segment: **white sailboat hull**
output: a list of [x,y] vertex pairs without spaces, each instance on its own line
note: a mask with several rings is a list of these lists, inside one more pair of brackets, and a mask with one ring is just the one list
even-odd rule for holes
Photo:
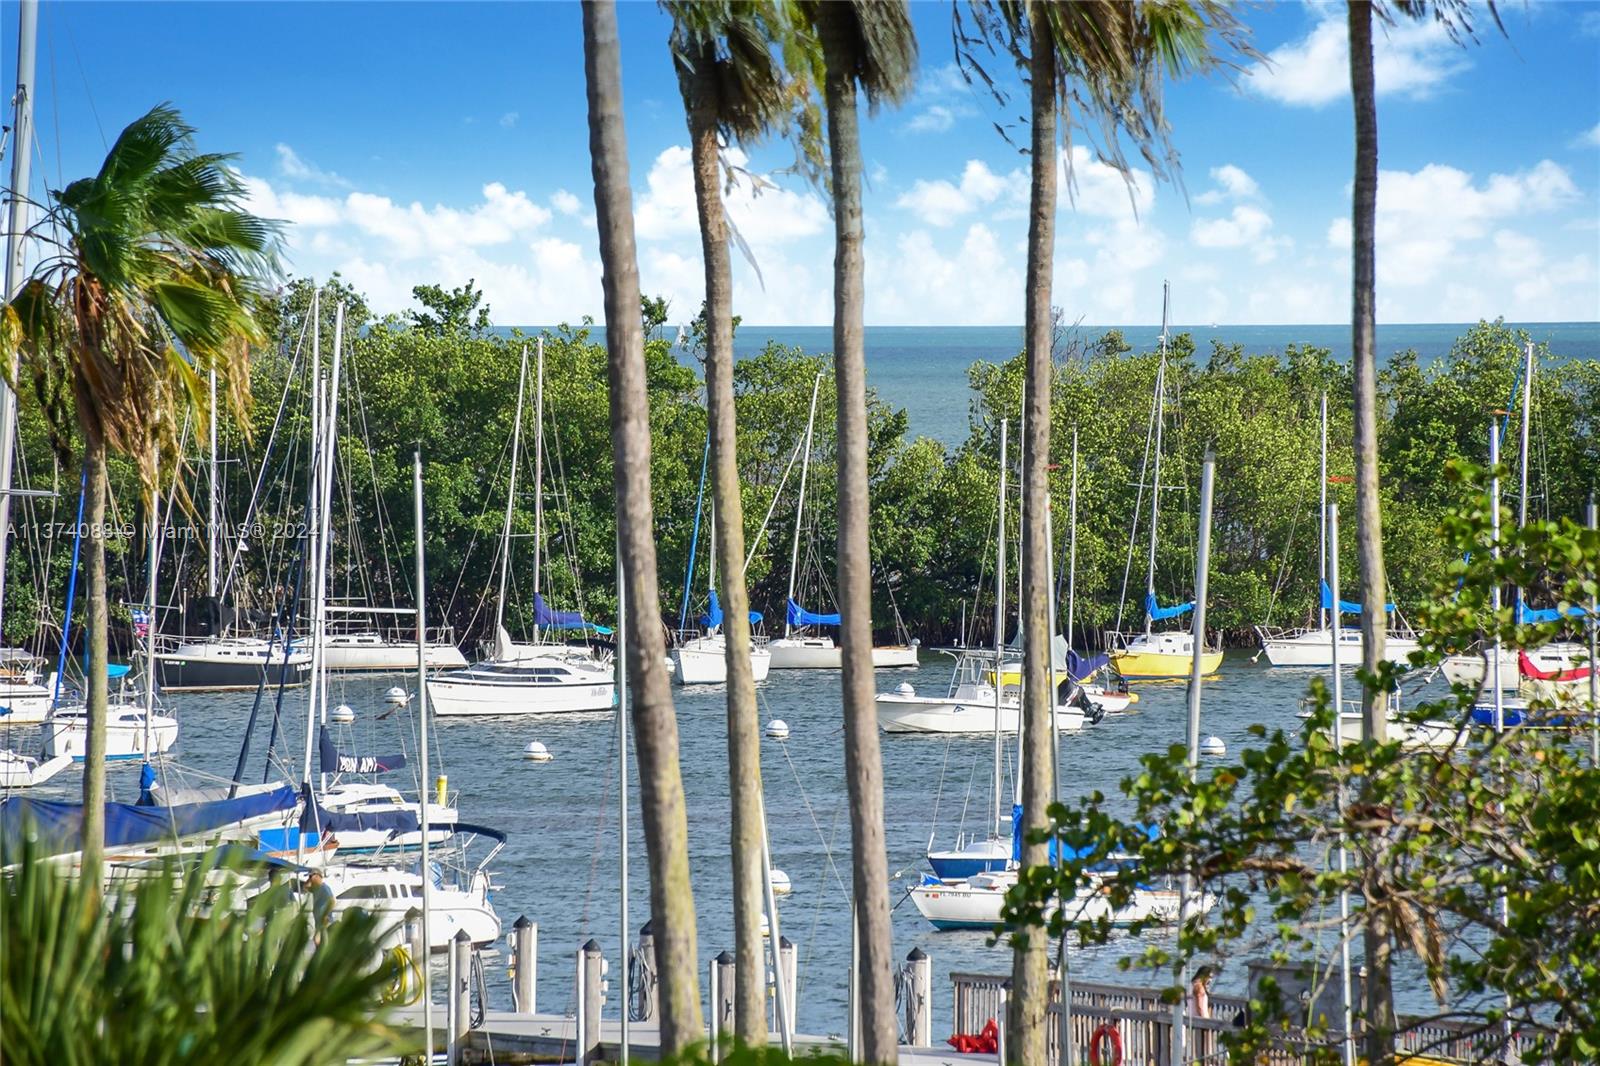
[[[966,881],[925,883],[912,888],[909,895],[920,913],[939,930],[976,929],[991,930],[999,924],[1007,890],[1017,882],[1013,870],[1004,874],[982,875]],[[1069,921],[1108,921],[1116,927],[1151,920],[1164,923],[1177,922],[1180,915],[1180,891],[1168,889],[1138,889],[1127,906],[1113,909],[1107,896],[1098,892],[1082,892],[1067,904],[1066,916]],[[1214,905],[1214,897],[1195,892],[1189,901],[1193,913],[1202,913]],[[1053,904],[1046,913],[1047,918],[1054,914],[1056,908]]]
[[[773,639],[768,645],[772,669],[838,669],[842,667],[841,649],[830,637],[787,637]],[[875,647],[871,650],[874,668],[916,667],[919,663],[917,646],[912,645]]]
[[[699,685],[724,684],[727,680],[726,657],[726,641],[722,635],[693,638],[673,650],[669,656],[674,681],[681,685]],[[772,655],[765,646],[752,646],[750,653],[753,678],[758,683],[765,681],[772,666]]]
[[[327,668],[335,672],[399,672],[415,670],[418,664],[417,648],[415,642],[395,641],[363,634],[355,637],[328,636],[324,651]],[[469,664],[458,648],[451,644],[429,643],[424,648],[426,668],[430,670],[459,669]]]
[[[1015,701],[1003,702],[998,709],[990,702],[986,704],[980,701],[966,702],[941,698],[909,696],[898,693],[879,693],[874,700],[880,728],[889,733],[992,734],[996,732],[1013,735],[1018,731],[1019,709]],[[1075,732],[1083,728],[1085,717],[1081,709],[1074,706],[1058,706],[1056,710],[1056,727],[1062,732]]]
[[43,681],[0,682],[0,726],[16,724],[36,724],[45,721],[49,716],[54,697],[56,676],[53,672]]
[[[164,753],[176,743],[179,723],[173,718],[157,714],[151,717],[148,729],[150,744],[146,749],[146,727],[144,709],[131,705],[123,704],[110,707],[107,713],[106,736],[106,759],[111,760],[139,759]],[[52,757],[67,756],[78,763],[85,759],[87,747],[87,715],[83,707],[59,709],[43,726],[46,755]]]
[[72,755],[60,755],[44,760],[28,756],[9,750],[0,750],[0,788],[9,789],[26,788],[42,784],[73,763]]
[[610,711],[616,700],[614,675],[597,663],[574,654],[555,653],[520,656],[511,660],[487,661],[462,670],[435,675],[427,681],[430,709],[438,717],[512,716]]
[[[1447,679],[1453,684],[1480,686],[1493,680],[1490,668],[1494,655],[1493,648],[1478,652],[1449,656],[1443,661],[1442,668]],[[1587,663],[1587,649],[1578,644],[1569,642],[1554,642],[1527,652],[1530,660],[1541,670],[1547,672],[1572,670]],[[1500,652],[1500,684],[1503,689],[1517,689],[1520,676],[1518,649],[1503,646]]]
[[[1281,634],[1258,629],[1266,656],[1274,667],[1328,668],[1332,667],[1332,639],[1330,628],[1305,630]],[[1340,630],[1339,651],[1341,666],[1356,667],[1362,662],[1364,643],[1360,628],[1345,626]],[[1409,655],[1420,648],[1419,641],[1408,637],[1388,636],[1385,645],[1385,659],[1403,668],[1410,665]]]

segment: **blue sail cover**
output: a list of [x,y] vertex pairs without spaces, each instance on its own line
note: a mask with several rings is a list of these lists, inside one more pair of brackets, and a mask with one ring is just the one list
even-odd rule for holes
[[409,809],[366,814],[333,812],[321,807],[312,794],[308,783],[305,790],[305,802],[299,825],[301,834],[322,833],[335,833],[346,830],[353,831],[382,830],[401,834],[419,832],[420,824],[417,814]]
[[789,625],[794,626],[816,625],[821,626],[837,626],[842,623],[838,613],[826,614],[814,613],[806,610],[790,598],[787,602],[787,621]]
[[1580,606],[1572,605],[1564,612],[1558,608],[1538,609],[1530,609],[1519,599],[1516,606],[1516,618],[1517,624],[1527,625],[1542,624],[1558,621],[1564,618],[1579,618],[1587,615],[1586,609]]
[[[1012,862],[1020,865],[1022,857],[1024,807],[1020,804],[1012,804]],[[1095,849],[1091,847],[1080,849],[1064,848],[1058,838],[1051,837],[1048,849],[1049,862],[1055,863],[1064,855],[1072,859],[1082,858],[1092,854]],[[1159,837],[1158,827],[1149,825],[1139,826],[1151,841]]]
[[[273,791],[231,799],[168,806],[116,803],[105,803],[105,844],[117,847],[153,843],[181,836],[198,834],[280,811],[292,810],[298,798],[294,789],[286,785]],[[80,850],[83,806],[79,804],[10,796],[0,801],[0,855],[16,856],[25,838],[31,834],[44,854],[61,854]]]
[[[1334,609],[1333,595],[1330,587],[1325,580],[1320,582],[1321,598],[1322,609],[1330,611]],[[1361,603],[1340,599],[1338,609],[1340,613],[1349,614],[1361,614],[1363,609]],[[1396,609],[1394,603],[1386,603],[1385,612],[1392,612]]]
[[[709,594],[709,602],[707,612],[699,617],[699,623],[702,627],[710,629],[721,625],[724,619],[724,613],[721,607],[718,595],[715,589],[710,589]],[[748,615],[751,624],[759,624],[763,619],[762,612],[750,611]]]
[[554,611],[549,608],[541,595],[536,594],[534,598],[534,621],[537,626],[560,629],[578,629],[591,628],[602,635],[609,635],[613,632],[610,628],[587,622],[582,617],[580,612],[572,611]]
[[323,725],[320,730],[319,743],[319,759],[321,772],[331,774],[351,773],[362,774],[375,774],[403,768],[408,764],[404,753],[378,756],[342,753],[338,751],[327,726]]
[[1109,656],[1105,654],[1086,655],[1079,655],[1076,651],[1069,648],[1067,652],[1067,670],[1071,678],[1077,682],[1081,682],[1109,663]]
[[1168,607],[1161,607],[1153,594],[1147,593],[1145,605],[1147,613],[1151,619],[1159,621],[1180,616],[1192,610],[1195,606],[1194,601]]

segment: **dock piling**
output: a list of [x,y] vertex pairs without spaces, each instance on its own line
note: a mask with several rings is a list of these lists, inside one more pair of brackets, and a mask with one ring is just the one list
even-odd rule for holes
[[656,1011],[655,986],[656,982],[654,940],[651,922],[647,921],[640,929],[638,945],[633,963],[628,966],[626,979],[628,987],[628,1009],[633,1012],[629,1016],[634,1022],[649,1023],[655,1019]]
[[513,1006],[517,1012],[525,1014],[536,1014],[537,963],[538,925],[524,915],[518,918],[513,927],[512,939],[514,975],[513,986]]
[[718,1036],[733,1029],[736,983],[736,965],[734,956],[725,950],[712,961],[711,1002],[712,1028],[712,1051],[716,1061],[720,1061],[723,1049],[719,1045]]
[[450,946],[449,972],[448,1029],[449,1036],[448,1059],[450,1066],[459,1066],[463,1062],[467,1036],[470,1029],[470,972],[473,947],[469,934],[463,928],[454,936]]
[[909,1044],[914,1047],[929,1047],[932,1043],[931,991],[932,979],[932,966],[930,957],[919,948],[913,948],[908,955],[904,970],[904,1030]]
[[797,976],[798,972],[796,944],[785,936],[780,936],[778,958],[783,978],[781,989],[776,990],[785,995],[785,1005],[788,1009],[781,1014],[786,1020],[791,1043],[795,1034],[795,1016],[798,1002],[797,989]]
[[1008,978],[1000,984],[997,1027],[996,1061],[1003,1066],[1007,1061],[1007,1034],[1009,1018],[1009,1001],[1012,989],[1012,981]]
[[596,940],[590,938],[578,952],[578,1022],[577,1061],[583,1066],[595,1058],[600,1046],[601,1034],[601,1013],[603,1002],[603,982],[604,960],[600,946]]

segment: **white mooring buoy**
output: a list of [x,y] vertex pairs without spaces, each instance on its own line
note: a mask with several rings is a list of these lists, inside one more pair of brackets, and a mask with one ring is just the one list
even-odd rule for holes
[[391,706],[404,706],[409,702],[410,698],[407,692],[403,689],[399,687],[390,687],[385,694],[385,702]]
[[766,730],[766,735],[770,738],[778,740],[786,740],[789,736],[790,730],[786,722],[781,719],[773,719],[768,724]]
[[792,886],[789,876],[783,871],[774,867],[770,871],[769,876],[772,889],[775,896],[786,896],[792,892]]
[[342,704],[335,707],[329,714],[329,720],[335,723],[346,724],[354,722],[356,716],[354,710],[347,705]]
[[1199,748],[1199,753],[1206,756],[1220,757],[1226,755],[1226,746],[1220,737],[1212,735],[1201,741]]
[[553,756],[542,742],[536,741],[529,741],[526,745],[523,752],[523,758],[528,761],[539,762],[553,761]]
[[914,686],[909,682],[902,681],[897,687],[897,694],[904,697],[913,697],[915,694]]

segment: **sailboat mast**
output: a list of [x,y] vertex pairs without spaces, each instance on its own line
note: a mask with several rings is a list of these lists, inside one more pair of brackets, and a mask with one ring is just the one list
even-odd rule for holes
[[[28,226],[30,174],[33,132],[33,101],[38,7],[37,0],[21,0],[19,7],[19,26],[16,91],[13,100],[13,131],[9,210],[3,296],[8,304],[22,283],[24,263],[24,236]],[[15,450],[17,399],[10,386],[0,381],[0,620],[4,617],[5,588],[5,536],[11,525],[11,495]]]
[[[429,747],[429,727],[427,713],[427,654],[425,604],[425,553],[422,468],[420,449],[414,452],[413,477],[416,593],[417,699],[421,786],[419,800],[421,841],[420,870],[430,871],[429,852],[430,822],[428,791],[430,782]],[[431,976],[428,962],[431,952],[429,939],[431,878],[425,875],[422,879],[422,958],[419,965],[422,988],[421,1001],[424,1005],[425,1047],[432,1048]]]
[[208,374],[208,459],[209,465],[208,482],[207,571],[207,596],[215,599],[218,589],[218,557],[219,499],[217,445],[217,413],[216,372],[213,367]]
[[803,519],[803,512],[812,444],[816,409],[822,375],[819,371],[814,380],[802,457],[802,469],[798,492],[787,596],[785,607],[785,637],[789,636],[793,628],[789,622],[789,611],[788,604],[794,600],[797,577],[799,548]]
[[147,555],[147,597],[148,613],[145,637],[145,695],[144,750],[147,763],[152,749],[151,720],[154,714],[155,700],[155,646],[157,595],[157,583],[161,526],[160,509],[160,492],[152,487],[148,508],[149,524]]
[[[618,755],[619,811],[619,940],[626,950],[631,934],[629,908],[629,806],[628,747],[627,610],[626,606],[627,588],[621,557],[622,552],[619,532],[616,542],[617,623],[615,636],[614,679],[616,694],[616,732]],[[620,1063],[628,1066],[631,1040],[629,1009],[625,1005],[621,1012]]]
[[1078,429],[1075,424],[1073,431],[1071,482],[1069,501],[1069,543],[1067,608],[1066,631],[1068,646],[1072,646],[1075,618],[1076,540],[1077,502],[1079,467],[1079,448]]
[[1168,336],[1169,288],[1164,281],[1163,290],[1163,315],[1156,392],[1154,438],[1154,452],[1152,468],[1151,503],[1146,592],[1145,635],[1150,636],[1154,620],[1150,610],[1155,596],[1155,575],[1164,411],[1164,390]]
[[1331,571],[1328,549],[1327,495],[1328,475],[1327,465],[1328,451],[1328,426],[1327,395],[1325,390],[1321,395],[1320,434],[1319,494],[1319,587],[1318,592],[1319,614],[1319,629],[1325,629],[1328,624],[1327,609],[1321,605],[1321,583],[1327,582]]
[[994,705],[993,766],[994,836],[999,838],[1001,821],[1002,743],[1001,717],[1003,680],[1001,671],[1004,642],[1006,563],[1005,519],[1007,466],[1007,423],[1002,419],[1000,427],[1000,439],[998,492],[994,640],[995,663],[993,677]]
[[515,497],[518,460],[520,449],[520,436],[527,367],[527,354],[525,346],[521,354],[518,389],[515,410],[508,491],[502,538],[499,583],[496,612],[496,642],[503,630],[510,552],[511,529]]
[[544,344],[542,334],[536,343],[535,452],[535,479],[534,510],[535,520],[533,566],[533,590],[536,598],[541,592],[542,560],[543,510],[542,493],[543,433],[544,367]]

